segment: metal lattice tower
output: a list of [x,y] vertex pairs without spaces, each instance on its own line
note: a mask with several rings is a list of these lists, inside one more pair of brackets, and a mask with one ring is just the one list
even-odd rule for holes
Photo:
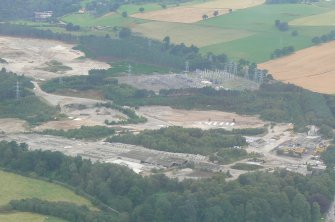
[[233,74],[236,75],[237,75],[238,68],[237,63],[233,62],[233,66],[232,64],[233,68]]
[[188,73],[189,73],[189,61],[186,61],[185,64],[185,72]]
[[253,79],[255,81],[257,81],[258,73],[258,69],[256,68],[255,67]]
[[263,79],[264,75],[263,70],[259,70],[258,75],[258,80],[261,84],[263,81]]
[[249,67],[248,66],[244,68],[245,74],[244,72],[244,77],[245,79],[249,79]]
[[20,96],[20,85],[18,80],[16,83],[15,93],[16,95],[16,100],[19,100]]
[[128,80],[130,80],[130,77],[132,73],[132,67],[129,63],[128,68]]
[[210,54],[208,57],[209,62],[213,62],[213,56]]

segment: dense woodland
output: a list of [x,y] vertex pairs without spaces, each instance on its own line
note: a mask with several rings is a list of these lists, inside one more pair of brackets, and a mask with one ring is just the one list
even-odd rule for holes
[[[117,221],[145,222],[149,221],[156,222],[227,222],[241,222],[245,221],[256,222],[266,222],[270,221],[279,222],[317,222],[320,218],[322,213],[326,212],[335,192],[335,175],[331,167],[322,174],[306,176],[285,171],[277,171],[273,173],[260,172],[241,175],[236,181],[226,182],[223,175],[219,175],[207,180],[178,182],[169,179],[162,175],[157,175],[146,177],[139,176],[125,167],[110,164],[92,163],[88,160],[84,160],[79,157],[68,157],[58,152],[44,151],[28,151],[27,146],[13,142],[0,142],[0,166],[6,169],[23,174],[40,176],[65,183],[76,188],[78,192],[85,192],[96,198],[96,203],[102,202],[115,209],[120,211]],[[12,202],[13,209],[26,211],[41,212],[48,215],[54,215],[60,206],[48,208],[49,204],[41,202],[46,207],[41,210],[40,201]],[[58,217],[67,218],[66,212],[74,208],[69,206],[68,210],[60,209]],[[31,207],[35,204],[36,208]]]
[[322,153],[321,157],[325,164],[330,167],[335,167],[335,146],[334,144],[329,147],[328,148],[324,153]]
[[82,139],[93,140],[109,137],[115,133],[115,129],[102,126],[95,126],[91,127],[87,126],[82,126],[78,129],[62,130],[56,130],[48,129],[41,132],[41,134],[60,136],[68,138]]
[[235,130],[234,133],[229,131],[218,129],[205,131],[197,128],[188,129],[180,127],[170,127],[157,130],[146,130],[135,135],[133,134],[120,135],[111,137],[108,141],[113,142],[117,142],[143,146],[148,148],[171,152],[187,153],[208,155],[223,149],[238,146],[242,146],[246,145],[245,139],[240,132]]
[[195,128],[184,128],[183,127],[172,127],[164,128],[157,130],[146,130],[135,135],[136,134],[129,133],[121,135],[115,135],[106,140],[109,142],[118,142],[127,144],[140,145],[147,148],[169,152],[199,154],[209,156],[211,161],[217,161],[222,164],[228,164],[238,160],[244,159],[248,157],[256,157],[251,154],[250,156],[243,147],[247,144],[245,138],[242,136],[260,135],[266,132],[266,128],[235,129],[231,131],[220,129],[203,130]]
[[73,35],[60,33],[55,33],[49,30],[45,30],[35,29],[31,27],[23,25],[17,25],[6,23],[0,23],[0,35],[6,35],[18,37],[36,38],[41,39],[49,39],[62,41],[71,43],[75,43],[78,41],[78,37]]

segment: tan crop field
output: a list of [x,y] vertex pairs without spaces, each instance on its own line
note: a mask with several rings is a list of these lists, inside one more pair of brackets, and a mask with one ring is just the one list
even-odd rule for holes
[[209,18],[214,17],[213,12],[218,10],[219,15],[229,13],[229,9],[233,10],[246,8],[262,4],[264,3],[264,0],[216,0],[214,1],[210,1],[205,3],[197,4],[189,6],[171,7],[171,8],[154,11],[151,11],[143,13],[138,13],[131,15],[131,17],[149,20],[162,21],[170,22],[187,23],[193,23],[203,20],[202,15],[207,15]]
[[322,93],[331,94],[335,93],[335,45],[335,41],[332,42],[309,48],[299,51],[292,55],[278,59],[269,61],[259,65],[260,68],[269,70],[275,79],[285,82],[288,82],[313,91]]
[[195,5],[192,7],[205,8],[210,8],[233,9],[233,10],[247,8],[259,5],[265,3],[265,0],[222,0],[216,0],[212,1],[209,1],[205,3]]

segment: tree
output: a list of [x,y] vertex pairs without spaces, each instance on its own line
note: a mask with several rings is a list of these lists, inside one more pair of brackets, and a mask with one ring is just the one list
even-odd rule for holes
[[328,35],[322,35],[320,39],[321,39],[322,42],[328,42],[329,40],[329,39]]
[[313,202],[312,206],[312,210],[311,214],[312,218],[312,222],[317,222],[319,221],[321,217],[320,208],[319,204],[315,202]]
[[323,123],[320,127],[319,133],[325,138],[328,139],[332,139],[334,136],[333,129],[330,127],[324,124]]
[[213,12],[213,16],[215,16],[215,17],[219,15],[219,10],[218,12],[217,10]]
[[324,162],[327,166],[333,167],[335,164],[335,147],[332,146],[328,148],[327,151],[321,154],[321,157]]
[[287,22],[282,22],[279,20],[275,20],[275,27],[281,31],[286,31],[290,28],[289,27]]
[[171,37],[167,36],[165,38],[164,36],[163,42],[166,50],[167,49],[168,49],[170,45],[170,38]]
[[315,44],[320,44],[321,43],[321,39],[319,37],[316,37],[312,38],[312,43]]
[[124,38],[128,38],[132,34],[130,29],[125,27],[124,27],[120,30],[119,34],[119,38],[124,39]]
[[303,194],[299,193],[293,198],[292,205],[292,213],[295,218],[299,218],[303,221],[309,221],[310,219],[310,206]]
[[139,7],[139,12],[143,13],[145,9],[142,7],[140,9]]
[[278,29],[281,31],[286,31],[290,28],[289,27],[287,22],[282,22],[278,25]]
[[68,23],[65,27],[66,30],[69,31],[79,31],[80,30],[80,26],[78,25],[73,25],[72,23]]
[[122,17],[126,18],[127,16],[128,18],[128,14],[125,10],[123,13],[122,11]]
[[208,19],[208,15],[204,14],[202,17],[203,21],[204,20]]
[[298,36],[298,32],[299,31],[295,30],[290,34],[293,36]]

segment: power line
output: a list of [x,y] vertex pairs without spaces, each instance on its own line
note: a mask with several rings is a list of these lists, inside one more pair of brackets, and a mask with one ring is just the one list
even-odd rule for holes
[[130,79],[130,77],[132,73],[132,67],[130,63],[128,66],[128,82]]

